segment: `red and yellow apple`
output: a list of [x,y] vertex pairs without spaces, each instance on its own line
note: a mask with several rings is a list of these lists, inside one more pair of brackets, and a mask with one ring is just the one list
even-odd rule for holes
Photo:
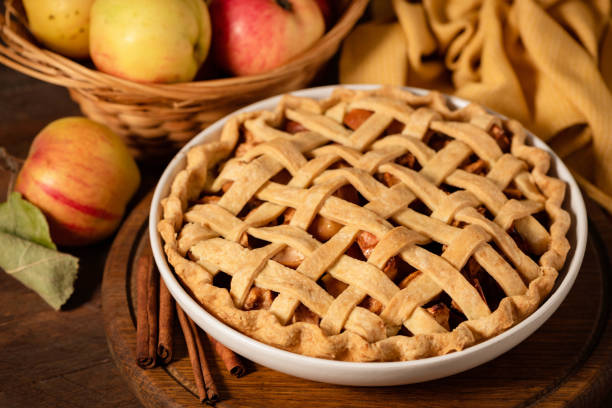
[[210,19],[204,0],[96,0],[91,10],[90,35],[90,52],[92,60],[99,70],[112,75],[140,82],[167,83],[192,81],[209,52],[211,34]]
[[127,203],[139,186],[140,174],[137,165],[121,139],[107,127],[82,117],[69,117],[54,121],[41,130],[32,143],[29,153],[17,178],[15,190],[21,192],[24,197],[42,210],[49,223],[52,238],[58,245],[85,245],[102,239],[113,233],[120,223]]
[[71,58],[87,58],[89,54],[89,17],[90,9],[94,0],[22,0],[27,15],[29,27],[34,36],[48,48]]
[[218,66],[236,75],[249,75],[267,72],[284,64],[297,55],[311,47],[324,33],[325,25],[321,11],[315,0],[212,0],[209,5],[213,30],[213,53]]

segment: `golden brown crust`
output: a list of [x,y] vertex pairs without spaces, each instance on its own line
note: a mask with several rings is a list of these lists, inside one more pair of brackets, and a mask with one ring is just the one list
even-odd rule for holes
[[[525,131],[516,121],[502,121],[475,104],[458,110],[449,109],[443,96],[435,92],[421,97],[393,87],[361,92],[340,88],[322,102],[286,95],[274,112],[247,112],[228,119],[219,141],[191,148],[185,169],[176,174],[169,196],[162,200],[163,216],[158,225],[167,257],[180,279],[207,310],[223,322],[264,343],[309,356],[352,361],[390,361],[423,358],[460,350],[500,333],[532,314],[550,291],[570,249],[566,236],[571,217],[561,208],[566,184],[548,175],[550,156],[542,150],[525,144]],[[460,271],[470,259],[488,273],[506,295],[492,312],[479,285],[473,286]],[[445,320],[424,306],[445,293],[468,319],[450,331]],[[243,310],[246,297],[254,286],[267,292],[269,310]],[[387,269],[397,258],[420,272],[398,284]],[[308,233],[311,224],[323,221],[336,226],[334,235],[322,242]],[[359,236],[370,243],[364,260],[355,259],[346,253]],[[213,277],[220,270],[232,276],[230,290],[212,286]],[[240,150],[240,158],[228,158],[239,143],[241,129],[248,134],[249,148]],[[352,186],[368,203],[362,206],[354,203],[359,197],[335,193],[344,186]],[[517,233],[532,254],[540,255],[537,263],[521,250],[509,232]],[[342,282],[342,291],[327,292],[317,282],[323,276],[322,282]],[[422,246],[432,241],[443,245],[442,253],[432,253]],[[433,131],[444,135],[443,143],[427,145]],[[269,244],[255,249],[249,246],[247,236]],[[428,208],[429,216],[409,207],[418,201]],[[203,199],[196,203],[202,194],[220,194],[220,199]],[[549,221],[544,226],[533,215],[545,213]],[[359,306],[366,298],[378,307],[369,309]],[[512,199],[503,193],[508,187],[519,192]],[[297,307],[309,319],[292,318]],[[512,132],[511,146],[500,128]],[[280,130],[286,121],[295,132]],[[402,325],[413,335],[398,334]],[[449,193],[441,189],[442,184],[457,191]],[[411,159],[408,168],[402,158],[408,155]],[[473,166],[465,161],[476,155]],[[279,293],[272,301],[270,292]]]

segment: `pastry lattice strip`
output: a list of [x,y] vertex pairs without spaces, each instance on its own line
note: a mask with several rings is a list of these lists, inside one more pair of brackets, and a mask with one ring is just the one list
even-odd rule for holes
[[[514,276],[515,280],[508,285],[503,285],[502,283],[502,288],[506,290],[507,294],[511,294],[510,295],[518,293],[524,292],[525,288],[520,279],[515,279],[516,275],[506,273],[506,276],[510,276],[505,280],[508,281],[512,281]],[[490,251],[482,251],[477,258],[477,260],[481,260],[479,261],[484,264],[485,268],[490,270],[491,269],[486,267],[489,266],[496,261],[499,261],[499,259],[495,259],[495,255],[490,255],[493,254],[497,254],[489,247]],[[281,291],[281,295],[279,298],[279,302],[276,304],[280,303],[288,305],[287,309],[291,311],[295,309],[295,303],[293,304],[284,300],[284,295]],[[383,131],[390,122],[390,120],[386,118],[383,122],[384,126],[379,126],[375,128],[377,132],[379,132]],[[357,303],[362,300],[363,296],[363,294],[361,293],[357,293],[354,297],[354,301],[357,301]],[[463,262],[454,265],[460,269],[467,260],[468,257],[463,256]],[[327,324],[326,316],[322,316],[324,320],[323,321],[322,323],[323,327],[327,326],[326,322]],[[278,156],[276,153],[280,151],[279,149],[275,149],[273,153],[269,155],[272,156]],[[431,296],[433,297],[437,296],[440,292],[440,290],[436,291],[432,291],[435,293]],[[390,299],[382,299],[384,303],[383,304],[385,305],[389,303]],[[288,163],[292,161],[286,158],[283,160],[281,160],[281,162]],[[290,173],[295,174],[298,170],[299,169],[295,168]],[[345,300],[346,296],[342,296],[344,297],[340,300],[346,304]],[[436,191],[441,194],[445,194],[440,190],[434,190],[432,191]],[[291,150],[289,149],[285,149],[285,152],[291,152]],[[373,140],[374,138],[369,136],[368,140]],[[246,172],[248,175],[253,174],[253,172]],[[470,317],[479,317],[477,316],[479,315],[475,314],[474,315]],[[481,244],[487,240],[482,239],[484,240],[478,244]],[[361,162],[368,163],[368,161],[364,160]],[[464,160],[464,157],[458,156],[461,157],[461,161]],[[425,302],[431,299],[427,299],[422,303],[427,303]],[[338,308],[334,308],[334,309],[337,313]],[[298,207],[294,205],[295,208],[301,208],[303,207]],[[254,185],[259,186],[258,182]],[[468,149],[468,153],[472,152]],[[431,167],[426,167],[424,168],[428,169]],[[317,276],[316,275],[315,280],[319,277]],[[294,153],[293,157],[297,156]],[[499,276],[498,278],[498,282],[500,280]],[[409,316],[412,314],[410,313],[407,315]],[[456,149],[452,150],[456,152]],[[467,254],[471,256],[471,253]],[[346,316],[346,313],[342,314]],[[412,330],[415,330],[414,326]],[[416,331],[418,331],[418,328],[416,328]],[[320,126],[318,129],[321,130]],[[333,169],[331,172],[334,173]],[[480,235],[483,236],[482,232]],[[502,263],[505,264],[503,261],[502,259]],[[451,253],[453,253],[451,248]],[[385,259],[385,263],[386,261],[388,259]],[[285,317],[283,320],[287,319]],[[448,149],[452,149],[452,147]],[[370,180],[374,180],[373,178]],[[475,245],[476,249],[477,245]],[[308,302],[304,302],[302,303],[306,303]],[[388,313],[386,314],[390,314],[392,313]],[[294,163],[296,160],[293,161]],[[391,255],[394,256],[395,254]],[[384,141],[384,139],[381,140]],[[422,153],[421,156],[423,156]],[[244,189],[241,190],[244,191]],[[319,310],[321,310],[320,307]],[[375,152],[378,153],[380,152]],[[370,179],[365,179],[368,180]],[[455,247],[450,247],[453,248]],[[384,266],[384,261],[383,264]]]

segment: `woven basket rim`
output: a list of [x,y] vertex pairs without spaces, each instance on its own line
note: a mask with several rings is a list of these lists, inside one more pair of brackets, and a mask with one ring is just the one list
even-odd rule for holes
[[[14,7],[15,0],[5,0],[5,14],[0,17],[0,63],[28,75],[44,81],[90,93],[99,90],[111,89],[115,92],[136,93],[146,96],[162,97],[178,100],[187,99],[193,101],[200,100],[206,90],[230,89],[241,86],[257,86],[261,83],[273,81],[281,77],[286,77],[320,60],[322,53],[335,48],[354,26],[365,10],[369,0],[352,0],[334,26],[310,48],[297,56],[284,65],[266,73],[254,75],[204,80],[180,83],[164,84],[141,83],[110,75],[87,67],[78,62],[41,47],[18,34],[12,28],[13,24],[24,24],[23,18]],[[15,50],[18,45],[38,57],[36,61]],[[72,78],[70,74],[79,75],[82,79]]]

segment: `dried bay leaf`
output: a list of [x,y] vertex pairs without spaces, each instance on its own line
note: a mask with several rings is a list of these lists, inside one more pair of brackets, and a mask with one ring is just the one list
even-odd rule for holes
[[57,249],[50,236],[48,224],[42,212],[35,206],[22,198],[20,193],[14,192],[9,195],[7,202],[0,204],[0,231],[34,242],[51,249]]
[[58,252],[50,237],[48,224],[42,212],[35,206],[23,199],[19,193],[12,193],[5,203],[0,204],[0,266],[9,274],[37,293],[55,309],[59,310],[72,294],[78,270],[78,258],[68,254]]
[[78,257],[56,251],[7,233],[0,232],[0,265],[4,270],[29,288],[35,291],[57,311],[70,296],[74,290],[73,285],[77,275],[78,267]]

